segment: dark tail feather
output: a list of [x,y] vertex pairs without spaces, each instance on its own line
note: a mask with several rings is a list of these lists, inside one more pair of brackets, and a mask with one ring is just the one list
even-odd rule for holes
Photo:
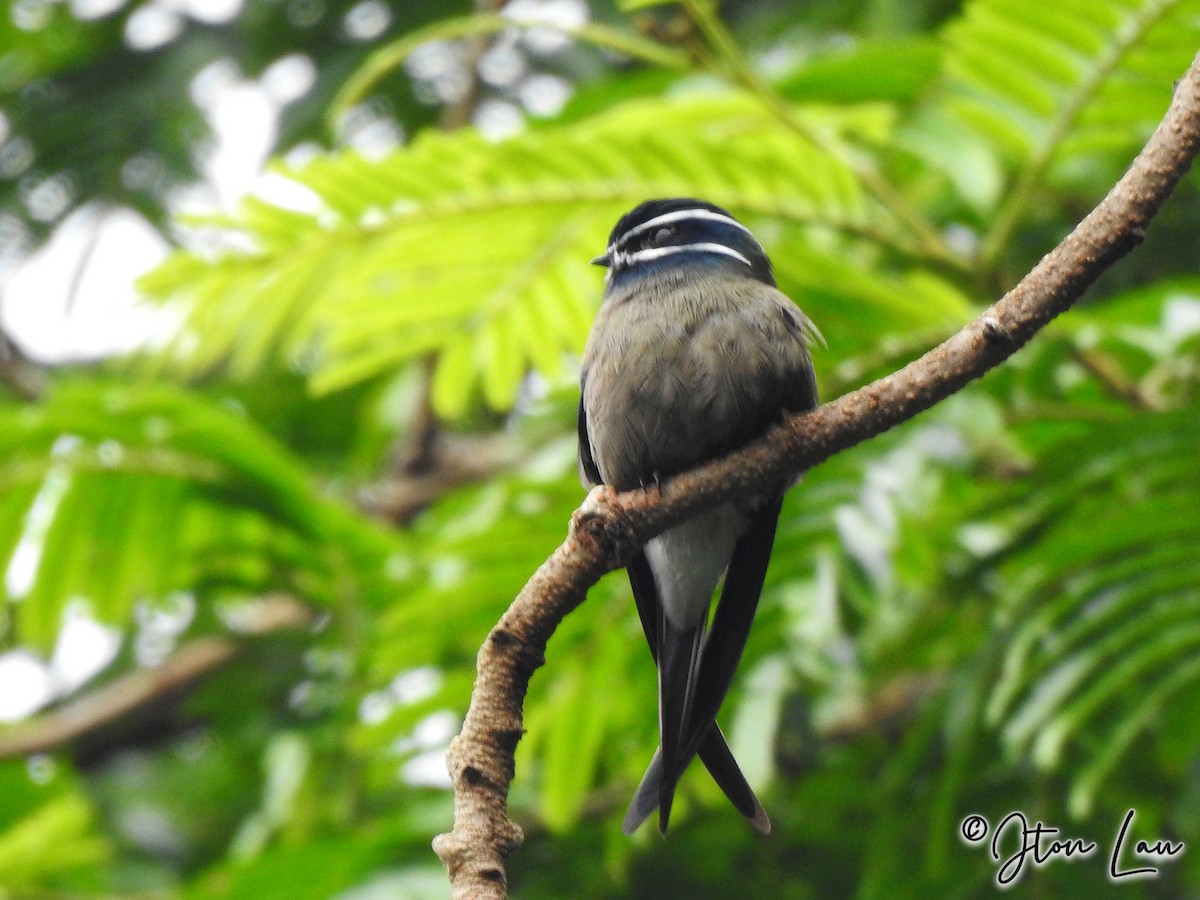
[[[697,679],[692,715],[693,727],[697,729],[714,719],[727,693],[746,643],[764,583],[782,502],[780,498],[766,503],[752,516],[749,526],[736,545],[703,652],[703,665]],[[698,741],[702,735],[694,732],[688,737]]]
[[[719,728],[714,725],[699,745],[698,754],[715,781],[736,808],[761,835],[770,833],[771,825],[767,814],[742,773]],[[661,751],[657,750],[630,804],[623,821],[622,830],[627,835],[632,834],[650,815],[659,804],[663,772]]]
[[[747,535],[739,542],[714,621],[717,630],[733,638],[713,644],[712,660],[704,659],[704,673],[692,673],[684,725],[690,730],[674,751],[676,771],[666,790],[665,811],[661,800],[664,786],[662,749],[657,750],[628,808],[622,828],[629,835],[649,817],[657,805],[660,809],[660,830],[665,831],[675,784],[693,755],[698,754],[719,787],[759,833],[767,834],[772,829],[767,814],[746,781],[713,718],[727,690],[748,630],[762,585],[779,510],[779,502],[768,504],[754,519]],[[662,700],[663,675],[660,659],[665,620],[650,567],[644,554],[639,554],[627,566],[639,614],[653,658],[660,664],[660,704]],[[660,707],[660,727],[667,722]],[[696,685],[701,685],[698,710]]]
[[661,749],[657,749],[631,801],[623,821],[622,830],[624,834],[630,835],[644,822],[657,807],[659,802],[659,792],[662,779],[662,764]]
[[658,626],[659,650],[658,654],[660,721],[659,830],[665,834],[676,784],[695,751],[692,732],[694,728],[692,713],[701,662],[706,623],[702,620],[693,629],[677,630],[660,608]]
[[716,782],[734,806],[761,835],[770,834],[771,824],[765,810],[746,780],[718,726],[714,724],[700,744],[698,755]]

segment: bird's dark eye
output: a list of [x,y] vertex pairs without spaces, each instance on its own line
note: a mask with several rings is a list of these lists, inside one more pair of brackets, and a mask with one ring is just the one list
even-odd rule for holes
[[664,227],[657,230],[653,236],[653,243],[660,246],[666,243],[674,234],[674,229],[669,227]]

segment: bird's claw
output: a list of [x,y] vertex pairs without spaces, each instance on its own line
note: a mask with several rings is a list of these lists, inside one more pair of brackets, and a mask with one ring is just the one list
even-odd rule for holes
[[659,499],[661,499],[662,493],[662,479],[660,474],[656,471],[651,476],[651,481],[647,483],[644,479],[640,482],[640,486],[643,492],[647,494],[653,492],[657,494]]

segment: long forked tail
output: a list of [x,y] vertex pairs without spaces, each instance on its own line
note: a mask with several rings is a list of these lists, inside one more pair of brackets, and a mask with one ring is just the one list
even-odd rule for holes
[[730,801],[762,834],[771,830],[767,815],[747,783],[714,719],[728,690],[747,639],[765,577],[781,504],[781,497],[759,508],[735,547],[708,637],[702,623],[695,629],[683,631],[674,628],[667,619],[656,592],[652,573],[643,555],[628,566],[642,623],[660,672],[660,746],[636,792],[622,826],[627,834],[637,828],[658,805],[660,833],[666,833],[676,783],[693,756],[698,754]]
[[[746,780],[730,750],[720,729],[715,724],[700,743],[698,754],[715,781],[735,807],[760,834],[770,834],[771,824],[765,810]],[[621,827],[625,834],[632,834],[658,807],[663,774],[661,750],[657,750],[629,806]]]

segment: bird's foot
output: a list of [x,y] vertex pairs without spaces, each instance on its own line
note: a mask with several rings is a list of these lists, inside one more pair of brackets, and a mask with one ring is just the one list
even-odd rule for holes
[[590,490],[579,508],[579,512],[585,515],[592,516],[598,514],[605,507],[612,507],[615,503],[619,492],[610,485],[600,484]]

